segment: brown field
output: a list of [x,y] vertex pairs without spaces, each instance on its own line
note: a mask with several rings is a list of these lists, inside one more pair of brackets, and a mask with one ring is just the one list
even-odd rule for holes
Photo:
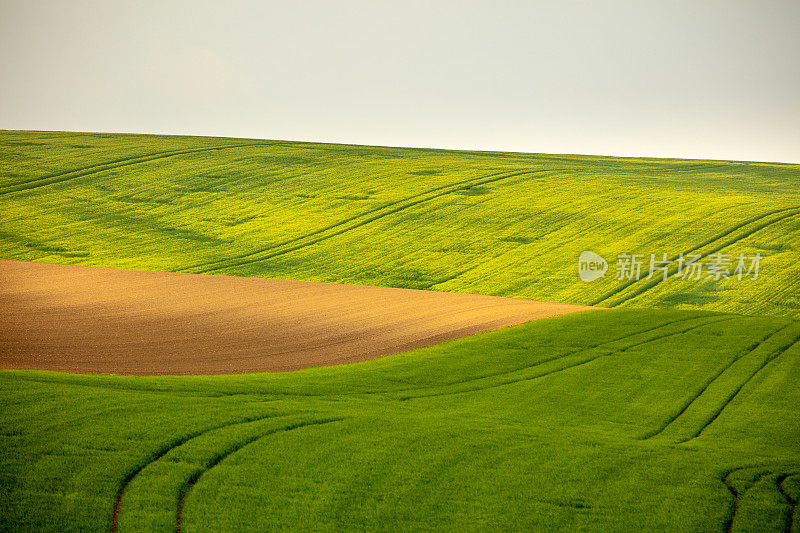
[[367,360],[531,320],[592,308],[579,306],[487,296],[389,288],[222,276],[121,270],[0,260],[0,368],[51,370],[82,373],[110,373],[147,375],[170,374],[213,374],[282,371]]

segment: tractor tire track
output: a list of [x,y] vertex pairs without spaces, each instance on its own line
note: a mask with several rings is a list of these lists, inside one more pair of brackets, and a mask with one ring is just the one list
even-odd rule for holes
[[[451,193],[456,191],[467,185],[483,185],[515,177],[552,171],[550,170],[537,170],[508,173],[501,173],[465,180],[439,187],[399,200],[386,204],[381,207],[344,220],[308,234],[238,256],[202,264],[194,265],[181,269],[182,272],[207,273],[226,268],[238,267],[247,264],[263,261],[298,250],[343,234],[385,217]],[[292,243],[299,243],[288,248],[280,249]],[[325,233],[337,228],[341,228],[330,233]]]
[[38,177],[23,181],[18,183],[0,186],[0,195],[6,189],[34,185],[38,182],[60,178],[74,174],[117,164],[140,159],[145,157],[167,155],[176,152],[176,150],[170,150],[168,151],[147,153],[134,156],[110,160],[103,162],[45,176]]
[[118,526],[118,521],[123,497],[126,490],[135,477],[148,466],[162,458],[172,450],[192,440],[209,432],[224,428],[263,420],[280,416],[281,415],[272,414],[263,416],[247,418],[243,420],[231,423],[222,424],[201,430],[188,433],[169,442],[164,446],[160,448],[145,462],[135,468],[127,474],[116,496],[112,516],[110,527],[110,533],[116,533]]
[[[727,520],[722,527],[726,533],[733,531],[735,521],[741,506],[741,500],[745,494],[767,478],[775,476],[775,489],[784,499],[789,509],[789,513],[784,520],[783,533],[790,533],[792,529],[794,513],[796,509],[797,501],[786,489],[784,485],[787,479],[792,479],[798,474],[794,473],[786,473],[781,466],[771,467],[760,465],[751,465],[729,470],[722,473],[721,481],[733,498],[733,505]],[[731,476],[736,473],[748,470],[756,471],[755,475],[751,481],[747,482],[741,491],[731,481]],[[776,475],[775,470],[782,473]]]
[[27,191],[54,184],[59,183],[105,171],[171,157],[202,152],[256,146],[272,146],[267,143],[247,143],[204,148],[159,152],[147,155],[116,160],[86,167],[85,168],[35,179],[22,183],[0,188],[0,196],[17,192]]
[[181,490],[176,515],[176,532],[180,533],[182,529],[182,523],[185,501],[189,493],[199,480],[205,474],[215,467],[227,457],[241,450],[251,444],[273,434],[282,433],[310,426],[327,424],[344,420],[343,418],[332,418],[305,422],[300,422],[281,428],[271,430],[246,440],[238,446],[215,455],[202,470],[195,472]]
[[[706,252],[705,256],[715,253],[773,224],[800,213],[800,207],[791,207],[771,211],[745,221],[703,242],[684,252],[684,254],[694,253],[728,236],[738,230],[746,226],[757,223],[767,217],[780,213],[791,212],[762,223],[748,230],[745,234],[737,236],[714,249]],[[606,305],[608,307],[615,307],[644,293],[664,281],[662,277],[656,277],[651,281],[647,282],[628,297],[624,297]],[[629,281],[614,289],[587,305],[600,305],[601,303],[644,280]],[[680,256],[673,256],[670,261],[675,262]],[[671,268],[667,279],[675,273]]]
[[[523,382],[532,381],[591,363],[601,358],[611,356],[625,352],[634,347],[661,339],[683,334],[695,329],[708,325],[735,319],[736,317],[726,317],[719,320],[707,321],[676,332],[664,334],[617,350],[606,354],[601,354],[579,362],[545,372],[534,376],[511,380],[507,380],[482,387],[446,392],[405,396],[400,398],[401,402],[415,399],[435,397],[451,396],[468,393],[483,391]],[[568,356],[590,350],[595,348],[587,348],[566,356],[560,356],[549,361],[558,360]],[[534,368],[546,362],[541,362],[526,368]]]
[[741,497],[754,485],[769,473],[765,472],[759,473],[749,486],[741,494],[730,481],[730,476],[736,472],[755,467],[743,467],[723,473],[722,482],[733,498],[733,506],[727,521],[724,525],[724,531],[727,533],[731,533],[733,529],[734,521],[739,510]]
[[681,334],[706,325],[719,323],[737,319],[737,316],[728,316],[717,320],[710,320],[701,324],[696,325],[676,333],[669,333],[648,339],[620,349],[618,353],[626,352],[632,348],[665,338],[673,336],[677,334]]
[[350,217],[306,234],[264,247],[242,254],[226,258],[198,263],[184,267],[181,271],[187,272],[214,266],[241,259],[246,259],[256,255],[280,248],[301,240],[306,239],[333,229],[396,205],[446,188],[450,188],[457,185],[465,185],[477,179],[489,178],[506,174],[506,172],[495,173],[441,186],[398,200],[386,203],[381,206]]
[[[467,263],[469,266],[454,274],[449,275],[431,282],[424,290],[438,290],[434,288],[461,277],[466,274],[473,271],[478,268],[485,267],[490,263],[518,250],[522,246],[527,243],[518,242],[515,246],[487,259],[480,257],[472,261]],[[540,240],[551,234],[565,229],[575,222],[580,220],[588,213],[593,213],[596,206],[591,206],[570,214],[560,220],[558,225],[554,224],[550,224],[548,230],[536,235],[535,239]],[[568,239],[581,231],[574,231],[572,235],[565,237]],[[488,201],[484,199],[481,203]],[[541,229],[538,226],[534,229]]]
[[646,434],[639,439],[644,440],[656,437],[662,433],[690,408],[699,397],[720,377],[737,362],[754,351],[770,339],[785,329],[792,325],[792,322],[785,326],[773,331],[749,347],[744,350],[727,365],[723,367],[720,371],[709,380],[705,384],[699,392],[695,395],[681,408],[677,414],[669,419],[664,426],[654,432]]
[[[791,533],[794,523],[794,517],[798,500],[786,489],[784,485],[787,479],[793,479],[797,474],[783,474],[776,479],[776,486],[778,490],[784,498],[789,508],[789,512],[785,522],[784,533]],[[798,480],[798,484],[800,484],[800,480]]]
[[[800,338],[796,338],[774,350],[770,355],[766,357],[760,366],[724,401],[722,405],[701,427],[692,437],[683,440],[678,443],[683,443],[688,442],[700,436],[719,416],[725,409],[738,395],[747,384],[767,366],[781,355],[800,342]],[[778,333],[787,328],[782,328]]]
[[740,495],[737,489],[729,482],[730,475],[735,471],[731,471],[723,475],[722,482],[733,498],[733,506],[729,516],[723,527],[725,532],[726,533],[730,533],[732,532],[734,520],[739,508]]
[[[468,378],[461,380],[447,382],[444,386],[453,386],[462,385],[485,379],[506,376],[534,368],[555,361],[562,359],[611,344],[639,335],[653,331],[677,323],[693,320],[697,320],[697,316],[690,318],[685,318],[664,323],[657,326],[642,330],[600,343],[575,350],[543,360],[537,362],[533,364],[522,366],[511,370],[503,371],[482,375],[478,377]],[[411,392],[422,390],[426,387],[413,387],[402,389],[394,389],[388,392],[394,393]],[[383,394],[388,391],[382,390],[380,391],[368,392],[362,394]]]
[[[777,218],[756,227],[746,233],[726,242],[718,247],[708,251],[703,255],[706,257],[721,251],[730,246],[778,222],[797,216],[800,212],[795,212]],[[642,287],[638,289],[630,295],[614,302],[609,306],[616,307],[637,297],[664,281],[662,278],[653,278],[655,279]]]

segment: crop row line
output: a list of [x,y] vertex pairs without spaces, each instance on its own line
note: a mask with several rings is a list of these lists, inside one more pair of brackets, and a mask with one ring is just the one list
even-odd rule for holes
[[[697,245],[683,253],[688,254],[696,252],[728,236],[736,231],[752,224],[756,224],[756,226],[749,228],[743,233],[727,241],[713,249],[705,252],[706,255],[715,253],[743,239],[764,228],[787,218],[800,214],[800,207],[790,207],[771,211],[745,221]],[[638,280],[632,280],[622,284],[589,304],[590,305],[598,305],[612,297],[635,285],[641,286],[628,296],[618,299],[607,305],[607,307],[616,307],[640,295],[658,285],[663,281],[663,277],[656,276],[651,280],[642,279]],[[780,213],[785,213],[763,223],[757,224],[765,218]],[[668,272],[668,277],[676,272],[677,268],[669,267]],[[680,257],[676,255],[669,260],[674,263]]]
[[[780,473],[771,472],[769,467],[745,466],[726,471],[722,473],[721,481],[733,498],[733,504],[723,528],[726,533],[733,531],[735,520],[740,508],[742,497],[755,486],[774,476],[774,483],[776,491],[782,496],[788,508],[788,512],[784,514],[784,533],[792,533],[795,512],[798,501],[785,487],[787,480],[797,480],[797,473],[788,473],[781,467],[774,468]],[[732,475],[740,471],[760,469],[741,492],[731,480]]]
[[548,172],[548,170],[509,172],[503,172],[472,178],[441,186],[392,202],[298,237],[236,256],[189,266],[180,270],[184,272],[206,273],[266,260],[289,253],[337,236],[388,216],[461,189],[467,186],[482,185],[520,176]]
[[692,437],[681,441],[682,444],[698,437],[715,421],[724,410],[738,395],[747,384],[760,372],[769,364],[792,347],[800,342],[800,338],[794,338],[794,339],[776,349],[768,356],[764,360],[760,366],[753,372],[747,378],[723,403],[720,407],[701,427]]
[[[728,519],[724,525],[724,531],[728,533],[732,532],[735,518],[739,510],[740,502],[742,495],[730,481],[730,476],[735,472],[747,469],[745,468],[734,469],[723,474],[722,481],[726,488],[733,498],[733,505],[729,515]],[[768,473],[762,472],[757,475],[750,486],[756,483]],[[749,486],[745,491],[749,490]]]
[[[427,290],[435,290],[434,287],[454,280],[478,268],[487,267],[491,262],[496,261],[510,253],[514,253],[523,243],[519,243],[518,245],[512,248],[504,250],[494,256],[489,258],[481,257],[475,257],[472,261],[468,262],[468,267],[462,269],[454,274],[450,274],[433,281],[424,288]],[[534,226],[530,229],[547,229],[535,237],[538,241],[549,235],[569,227],[571,223],[580,220],[589,213],[594,213],[597,207],[593,205],[566,215],[557,223],[553,222],[547,223],[541,226]],[[584,230],[575,228],[574,233],[579,233]],[[564,236],[567,241],[571,236]],[[507,264],[506,267],[510,268],[512,264]]]
[[[592,362],[604,357],[613,355],[624,352],[633,347],[664,338],[683,334],[695,329],[708,325],[735,319],[736,317],[725,317],[718,320],[710,320],[676,332],[669,333],[628,346],[619,349],[611,352],[597,355],[581,361],[528,377],[524,377],[519,379],[507,380],[481,387],[445,392],[415,395],[401,398],[401,400],[407,400],[432,397],[451,396],[461,394],[488,390],[508,385],[536,380],[560,372],[581,366]],[[595,349],[603,345],[599,345],[593,347],[582,349],[572,353],[541,362],[526,368],[534,368],[551,361],[560,360],[567,357]],[[525,369],[520,369],[513,372],[519,372]],[[610,341],[603,344],[609,344],[614,341]]]
[[244,147],[263,146],[270,146],[269,143],[254,143],[227,145],[205,148],[178,150],[160,152],[139,156],[119,159],[89,166],[79,169],[34,179],[22,183],[0,187],[0,196],[16,192],[26,191],[57,183],[59,183],[109,170],[177,156],[209,151],[221,150]]
[[757,349],[770,339],[777,335],[785,329],[792,325],[791,321],[790,323],[771,332],[764,337],[743,350],[709,380],[704,385],[674,416],[670,417],[662,427],[641,437],[642,441],[656,437],[665,431],[671,425],[675,422],[705,393],[712,384],[726,372],[737,362]]
[[344,420],[343,418],[332,418],[294,423],[281,428],[273,429],[253,437],[228,450],[219,453],[212,457],[205,467],[201,470],[196,471],[184,485],[181,489],[179,499],[176,516],[176,533],[181,533],[182,527],[183,513],[187,496],[200,479],[205,474],[222,462],[225,458],[262,439],[273,434],[282,433],[310,426],[327,424]]
[[795,474],[781,474],[776,480],[776,485],[779,491],[789,506],[789,511],[785,522],[784,533],[790,533],[793,529],[795,512],[798,502],[798,498],[792,495],[790,491],[786,489],[785,485],[788,480],[795,480],[795,484],[800,488],[800,478]]
[[[544,364],[562,359],[611,344],[639,335],[663,328],[673,324],[698,319],[695,317],[685,318],[660,324],[660,325],[621,336],[614,339],[575,350],[540,361],[530,365],[525,365],[511,370],[496,372],[475,377],[445,383],[447,387],[470,383],[481,380],[514,374],[540,366]],[[421,390],[420,386],[414,388],[396,389],[389,392],[411,392]],[[370,394],[377,394],[387,392],[381,391]]]
[[[251,257],[274,249],[283,247],[304,239],[323,233],[359,219],[401,203],[442,189],[451,187],[456,184],[450,184],[438,187],[398,200],[386,203],[376,208],[361,213],[297,237],[286,240],[242,254],[225,258],[199,263],[185,267],[182,271],[188,271],[216,265],[222,263],[242,259],[246,259]],[[487,178],[504,174],[504,171],[482,176]],[[458,182],[461,186],[466,182],[481,178],[477,177]]]
[[176,438],[168,442],[163,446],[154,452],[149,458],[129,472],[125,477],[118,491],[115,499],[110,528],[111,533],[116,533],[118,526],[118,519],[123,497],[126,490],[134,478],[145,468],[151,464],[159,460],[172,450],[188,442],[209,432],[220,429],[267,419],[279,416],[280,415],[272,414],[256,417],[249,417],[236,422],[221,424],[186,434]]

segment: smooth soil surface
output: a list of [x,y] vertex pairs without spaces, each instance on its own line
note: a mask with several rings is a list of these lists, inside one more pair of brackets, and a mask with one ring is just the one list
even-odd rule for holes
[[224,276],[123,270],[0,260],[0,368],[143,375],[178,374],[213,374],[281,371],[362,361],[546,317],[586,310],[591,307],[489,296],[389,288]]

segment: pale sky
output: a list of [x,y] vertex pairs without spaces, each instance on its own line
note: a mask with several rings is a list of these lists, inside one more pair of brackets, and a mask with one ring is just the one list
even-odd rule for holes
[[502,1],[255,1],[0,1],[0,129],[165,133],[466,149],[800,162],[800,0],[756,0]]

